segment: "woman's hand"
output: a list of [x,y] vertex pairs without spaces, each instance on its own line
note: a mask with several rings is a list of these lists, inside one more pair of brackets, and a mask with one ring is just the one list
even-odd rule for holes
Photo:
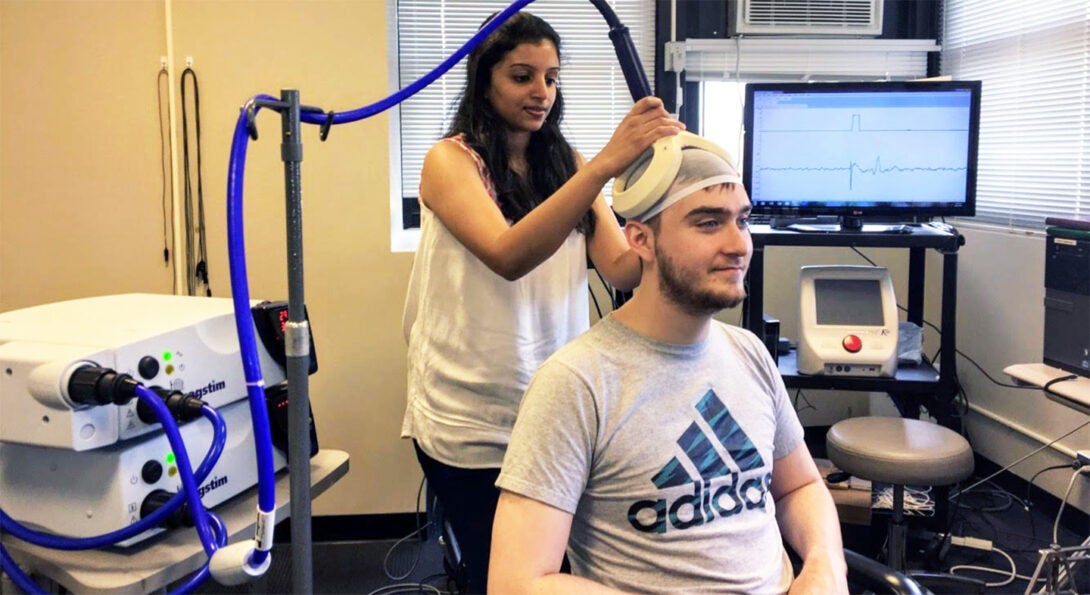
[[676,135],[685,129],[685,125],[667,112],[660,98],[649,96],[638,101],[617,127],[607,145],[587,165],[594,168],[607,180],[619,175],[656,141],[664,137]]

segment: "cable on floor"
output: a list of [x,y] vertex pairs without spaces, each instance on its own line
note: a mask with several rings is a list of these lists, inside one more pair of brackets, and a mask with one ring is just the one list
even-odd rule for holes
[[1016,564],[1011,556],[1002,550],[992,547],[989,551],[995,552],[1005,558],[1010,565],[1010,570],[1002,570],[994,568],[972,565],[960,565],[952,566],[949,570],[949,574],[957,574],[958,571],[974,571],[1000,575],[1008,577],[1004,580],[999,582],[989,583],[985,583],[986,588],[993,588],[1005,586],[1017,579],[1031,581],[1032,577],[1017,574]]
[[1058,546],[1059,542],[1058,536],[1059,526],[1063,511],[1066,505],[1076,479],[1081,474],[1090,471],[1090,467],[1084,467],[1074,471],[1071,476],[1070,480],[1055,519],[1052,534],[1052,543]]
[[408,570],[402,574],[394,576],[389,567],[390,559],[397,548],[408,540],[420,534],[432,524],[429,522],[423,525],[420,524],[421,498],[426,479],[422,479],[418,488],[416,499],[416,506],[414,514],[416,521],[416,529],[395,542],[389,549],[383,559],[383,570],[386,577],[391,580],[395,581],[399,581],[403,580],[413,573],[415,570],[420,558],[420,546],[413,550],[413,558]]
[[1007,491],[997,486],[993,489],[975,492],[977,495],[986,496],[997,496],[1003,498],[1002,503],[991,506],[976,506],[968,504],[958,503],[959,509],[972,510],[983,513],[1003,512],[1011,508],[1014,502],[1017,501],[1025,508],[1026,502]]
[[431,593],[437,595],[450,595],[450,591],[444,591],[434,586],[423,583],[402,583],[381,587],[372,591],[367,595],[389,595],[411,593]]

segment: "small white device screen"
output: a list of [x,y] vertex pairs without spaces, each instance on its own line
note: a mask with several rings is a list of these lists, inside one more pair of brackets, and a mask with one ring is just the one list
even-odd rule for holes
[[885,324],[882,301],[880,280],[874,279],[825,279],[819,278],[814,280],[814,289],[816,312],[816,324],[821,325],[881,326]]

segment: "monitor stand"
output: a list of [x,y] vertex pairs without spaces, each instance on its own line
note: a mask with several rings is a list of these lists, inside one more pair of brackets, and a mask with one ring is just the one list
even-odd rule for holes
[[770,222],[771,228],[775,229],[815,233],[864,233],[897,234],[911,233],[910,227],[903,224],[863,224],[863,217],[839,216],[819,216],[811,218],[772,218]]

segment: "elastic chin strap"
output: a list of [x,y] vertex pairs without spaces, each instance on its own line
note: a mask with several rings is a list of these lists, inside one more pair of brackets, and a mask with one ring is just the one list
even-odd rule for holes
[[636,221],[644,222],[654,217],[670,206],[689,195],[700,190],[716,185],[730,183],[739,184],[743,181],[740,175],[718,175],[704,179],[678,190],[661,200],[645,213],[635,218]]

